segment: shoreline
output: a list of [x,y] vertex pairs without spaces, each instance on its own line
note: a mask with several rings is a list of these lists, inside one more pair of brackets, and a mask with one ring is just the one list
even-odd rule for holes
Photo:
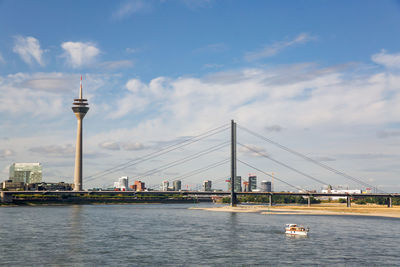
[[350,215],[357,216],[370,216],[379,217],[400,218],[400,206],[394,206],[390,208],[382,205],[360,205],[352,204],[352,207],[348,208],[342,204],[331,203],[333,204],[315,204],[310,207],[304,206],[271,206],[273,207],[265,206],[238,205],[237,207],[228,206],[205,208],[200,208],[194,207],[189,209],[197,210],[201,210],[219,212],[228,212],[251,213],[259,213],[265,215],[318,215],[322,216],[327,215],[342,215],[346,216]]

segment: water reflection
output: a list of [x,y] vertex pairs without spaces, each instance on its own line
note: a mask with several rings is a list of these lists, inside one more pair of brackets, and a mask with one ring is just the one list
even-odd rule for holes
[[67,240],[69,241],[69,245],[72,254],[75,254],[80,252],[80,248],[82,245],[83,238],[85,233],[84,234],[83,225],[83,206],[81,205],[73,205],[69,208],[71,208],[70,219],[69,233],[69,237]]
[[238,246],[237,241],[239,238],[238,236],[240,232],[238,221],[238,215],[236,212],[232,212],[228,214],[229,218],[229,223],[227,223],[227,227],[229,227],[228,232],[228,242],[231,252],[232,253],[234,253],[237,249],[238,251]]

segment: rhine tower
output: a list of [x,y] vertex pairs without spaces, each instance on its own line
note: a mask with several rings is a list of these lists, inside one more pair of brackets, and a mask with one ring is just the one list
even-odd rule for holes
[[73,103],[72,109],[77,118],[77,128],[76,151],[75,160],[74,183],[74,191],[82,191],[82,135],[83,119],[88,111],[89,109],[87,99],[83,99],[82,94],[82,77],[81,75],[79,98],[75,99]]

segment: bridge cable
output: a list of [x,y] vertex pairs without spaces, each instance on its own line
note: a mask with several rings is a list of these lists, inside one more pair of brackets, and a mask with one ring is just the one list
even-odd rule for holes
[[226,146],[231,142],[227,141],[214,146],[213,146],[205,150],[203,150],[194,154],[175,161],[173,161],[164,165],[141,174],[137,176],[135,176],[136,179],[151,175],[170,168],[187,162],[193,160],[210,153],[218,150]]
[[238,144],[260,155],[261,156],[266,158],[274,162],[291,170],[295,172],[313,180],[317,182],[323,184],[321,185],[326,185],[326,183],[321,180],[318,179],[301,171],[290,166],[282,162],[272,158],[269,156],[254,149],[248,146],[242,144],[238,142]]
[[227,125],[224,125],[210,130],[201,134],[185,140],[169,146],[163,148],[159,150],[148,154],[142,157],[136,158],[128,161],[124,163],[105,170],[94,174],[85,178],[86,181],[90,181],[121,170],[126,168],[146,161],[173,151],[183,147],[194,143],[204,139],[211,136],[215,135],[228,129]]
[[[227,159],[220,161],[206,166],[190,172],[188,172],[180,176],[176,177],[173,179],[169,179],[168,182],[174,181],[177,180],[183,180],[193,176],[207,171],[214,168],[218,167],[229,162],[230,160],[231,159]],[[158,185],[154,185],[154,187],[156,186]]]
[[229,162],[231,160],[229,159],[224,159],[224,160],[211,164],[199,169],[186,173],[173,179],[167,180],[170,181],[179,180],[183,180],[190,177],[204,172],[209,170],[220,166]]
[[256,170],[268,176],[272,177],[277,180],[289,186],[298,190],[299,190],[303,191],[308,192],[308,190],[303,189],[299,187],[293,185],[289,183],[284,181],[284,180],[277,178],[274,174],[274,176],[260,169],[245,162],[241,160],[237,159],[237,161],[241,162],[242,164],[247,165],[247,166]]
[[[341,171],[335,169],[327,165],[317,161],[299,152],[293,150],[274,141],[266,137],[252,131],[242,126],[238,125],[236,126],[243,130],[278,147],[286,151],[304,159],[315,164],[332,172],[339,175],[344,177],[364,186],[374,188],[378,191],[377,187],[367,183],[359,179],[349,175]],[[384,191],[380,190],[379,191],[383,192]]]

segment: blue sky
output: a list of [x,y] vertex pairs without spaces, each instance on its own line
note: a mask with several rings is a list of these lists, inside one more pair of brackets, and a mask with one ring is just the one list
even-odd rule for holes
[[[39,161],[44,165],[46,179],[72,181],[75,132],[75,118],[70,109],[73,98],[77,95],[80,74],[84,75],[84,94],[88,97],[91,108],[85,120],[85,175],[90,175],[98,170],[156,150],[160,143],[195,134],[234,120],[316,159],[325,160],[332,166],[390,191],[398,191],[399,130],[400,6],[399,1],[216,1],[212,0],[116,1],[13,1],[2,0],[0,6],[0,166],[3,178],[7,178],[7,168],[12,162]],[[269,154],[285,160],[334,184],[356,188],[354,184],[284,155],[251,137],[243,135],[243,142]],[[243,150],[241,155],[258,166],[265,166],[265,171],[274,171],[292,183],[304,187],[317,189],[322,187],[277,166],[269,165],[248,151]],[[191,169],[217,161],[221,155],[216,154],[191,165],[155,175],[144,182],[156,184]],[[134,176],[157,164],[149,162],[149,166],[141,166],[92,181],[88,186],[110,185],[120,175]],[[222,168],[193,178],[192,185],[200,184],[204,178],[223,177],[229,171]],[[242,166],[241,173],[244,177],[251,171]],[[180,155],[172,155],[159,162],[171,160]]]

